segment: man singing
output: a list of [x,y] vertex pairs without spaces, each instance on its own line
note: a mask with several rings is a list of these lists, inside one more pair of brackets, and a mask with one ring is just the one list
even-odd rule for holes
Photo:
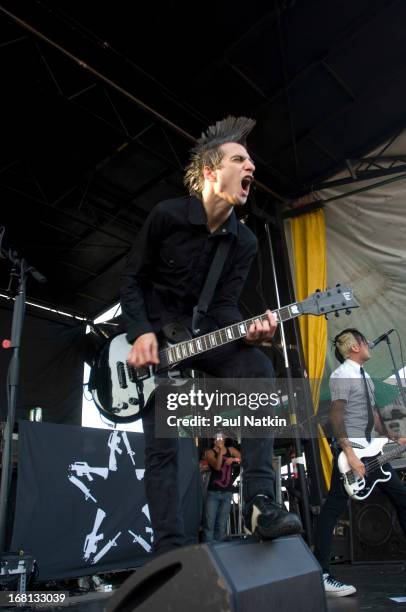
[[[222,241],[229,241],[230,247],[214,294],[201,327],[202,334],[243,320],[237,304],[257,248],[257,242],[253,233],[237,219],[234,207],[245,206],[253,179],[255,166],[246,148],[246,138],[256,123],[250,119],[229,117],[207,128],[192,151],[184,179],[191,196],[159,202],[153,209],[139,234],[122,279],[122,308],[127,327],[127,338],[133,344],[127,362],[136,368],[159,364],[157,335],[165,324],[176,322],[190,322],[193,308],[197,304],[218,244]],[[163,552],[184,545],[184,530],[179,504],[178,479],[178,439],[156,438],[153,400],[147,405],[143,422],[145,437],[145,484],[154,536],[155,551]],[[241,452],[244,475],[245,529],[260,538],[269,539],[301,531],[301,523],[297,516],[281,508],[274,500],[274,472],[272,466],[273,438],[243,439]],[[263,352],[254,345],[273,338],[277,325],[274,315],[268,310],[268,318],[263,323],[258,319],[251,325],[244,340],[236,341],[193,358],[193,368],[219,378],[259,378],[272,380],[274,375],[271,362]]]

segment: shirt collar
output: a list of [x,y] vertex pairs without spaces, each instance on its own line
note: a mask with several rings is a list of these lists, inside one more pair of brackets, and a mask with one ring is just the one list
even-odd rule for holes
[[347,366],[354,370],[358,373],[360,373],[360,369],[362,366],[358,363],[348,358],[345,362]]
[[[188,221],[194,225],[202,225],[207,226],[207,216],[202,201],[198,198],[194,197],[190,197],[189,202]],[[238,220],[234,210],[227,219],[216,231],[213,235],[218,234],[226,234],[230,233],[236,236],[238,235]]]

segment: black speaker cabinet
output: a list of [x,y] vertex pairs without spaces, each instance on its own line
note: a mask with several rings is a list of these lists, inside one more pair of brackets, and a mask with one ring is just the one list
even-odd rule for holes
[[106,612],[143,612],[192,610],[196,612],[218,612],[222,610],[233,612],[315,612],[327,611],[320,567],[307,546],[298,535],[278,539],[271,542],[261,542],[246,540],[192,546],[162,555],[128,578],[108,603]]
[[387,496],[378,490],[374,491],[365,501],[352,501],[350,506],[351,526],[351,559],[353,563],[402,561],[406,559],[406,539],[399,524],[395,509]]

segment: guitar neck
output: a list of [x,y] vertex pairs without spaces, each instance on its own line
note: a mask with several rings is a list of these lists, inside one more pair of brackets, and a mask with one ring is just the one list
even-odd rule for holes
[[399,457],[406,452],[406,446],[398,445],[397,444],[396,448],[385,453],[378,459],[379,463],[379,465],[382,465],[393,459],[395,459]]
[[[159,353],[160,364],[159,369],[170,367],[184,360],[245,337],[251,324],[258,320],[265,321],[268,315],[264,313],[260,315],[220,329],[189,340],[178,343],[161,350]],[[300,303],[294,303],[276,310],[272,311],[276,318],[278,323],[286,321],[298,317],[301,313]]]

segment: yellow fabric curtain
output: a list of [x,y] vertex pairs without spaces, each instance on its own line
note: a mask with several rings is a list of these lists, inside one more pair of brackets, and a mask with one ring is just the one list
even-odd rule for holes
[[[295,217],[291,221],[291,228],[294,254],[296,289],[296,300],[301,301],[318,288],[323,290],[327,284],[327,272],[326,239],[324,211],[321,210]],[[324,370],[327,348],[327,323],[324,317],[306,315],[299,318],[299,323],[306,365],[309,378],[311,382],[311,390],[315,414],[318,411],[321,381]],[[332,455],[327,440],[319,427],[319,445],[322,465],[326,486],[330,485],[332,466]]]

